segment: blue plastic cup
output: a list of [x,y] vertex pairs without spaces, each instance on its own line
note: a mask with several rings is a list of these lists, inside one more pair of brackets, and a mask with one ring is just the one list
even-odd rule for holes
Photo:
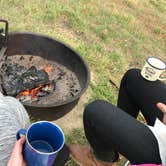
[[65,140],[65,138],[63,132],[59,126],[53,123],[46,121],[39,121],[37,122],[32,124],[27,130],[23,129],[21,129],[17,132],[16,137],[18,140],[22,134],[26,136],[26,140],[25,145],[23,149],[23,155],[26,162],[28,166],[52,166],[53,163],[59,151],[63,148]]

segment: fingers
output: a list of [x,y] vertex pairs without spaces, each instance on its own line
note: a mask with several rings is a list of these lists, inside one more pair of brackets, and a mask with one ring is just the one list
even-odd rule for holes
[[22,154],[22,147],[24,143],[26,138],[24,137],[26,136],[22,136],[15,144],[14,149],[13,148],[14,153],[19,155]]
[[18,144],[23,145],[26,139],[26,137],[25,136],[21,136],[21,137],[18,141],[17,140]]
[[160,109],[165,115],[166,113],[166,105],[162,103],[158,102],[160,103],[157,103],[157,105],[158,109]]
[[25,141],[25,136],[23,136],[15,143],[12,154],[11,155],[10,160],[8,162],[7,166],[26,166],[26,163],[24,162],[22,153],[23,145]]

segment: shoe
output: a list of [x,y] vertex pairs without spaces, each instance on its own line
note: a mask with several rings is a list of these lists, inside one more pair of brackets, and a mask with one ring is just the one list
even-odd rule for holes
[[115,163],[104,162],[97,159],[96,158],[92,152],[91,148],[87,146],[84,145],[72,144],[68,146],[69,148],[70,153],[73,159],[81,166],[116,166],[114,165]]

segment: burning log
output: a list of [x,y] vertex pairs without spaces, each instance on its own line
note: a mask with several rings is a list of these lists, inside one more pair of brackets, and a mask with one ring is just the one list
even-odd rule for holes
[[2,67],[1,71],[2,81],[2,88],[6,94],[12,96],[16,96],[21,92],[27,89],[32,89],[37,87],[40,85],[45,85],[49,83],[50,82],[48,74],[45,70],[37,70],[35,66],[30,67],[32,68],[27,69],[23,66],[16,64],[7,64],[9,65],[4,64]]
[[44,85],[40,85],[37,87],[33,89],[28,89],[20,93],[15,97],[18,98],[20,101],[25,103],[26,102],[30,103],[36,101],[37,101],[41,98],[39,97],[43,97],[46,96],[54,92],[55,88],[55,84],[56,85],[54,81],[51,81],[51,83]]

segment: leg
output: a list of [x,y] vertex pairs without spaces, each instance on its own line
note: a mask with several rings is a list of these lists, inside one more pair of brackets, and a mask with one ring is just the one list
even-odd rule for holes
[[0,137],[1,135],[0,144],[0,165],[2,166],[6,166],[8,162],[12,152],[12,150],[16,141],[16,132],[21,128],[27,128],[30,123],[30,121],[27,113],[25,109],[21,103],[16,99],[13,97],[6,96],[0,95]]
[[134,118],[118,108],[104,101],[95,101],[87,106],[84,113],[84,123],[85,133],[88,140],[95,153],[97,158],[102,160],[109,161],[115,159],[109,157],[116,157],[111,155],[117,151],[123,155],[130,160],[133,164],[135,163],[139,164],[144,163],[153,163],[160,164],[161,162],[157,141],[152,133],[148,127],[138,121]]
[[160,101],[166,104],[166,85],[160,81],[156,81],[152,82],[145,80],[140,74],[140,70],[136,69],[134,69],[127,71],[127,72],[122,79],[118,98],[118,107],[120,108],[129,114],[136,118],[140,109],[146,120],[149,125],[153,125],[155,121],[156,117],[158,117],[161,121],[163,117],[163,116],[162,112],[156,107],[156,103]]

